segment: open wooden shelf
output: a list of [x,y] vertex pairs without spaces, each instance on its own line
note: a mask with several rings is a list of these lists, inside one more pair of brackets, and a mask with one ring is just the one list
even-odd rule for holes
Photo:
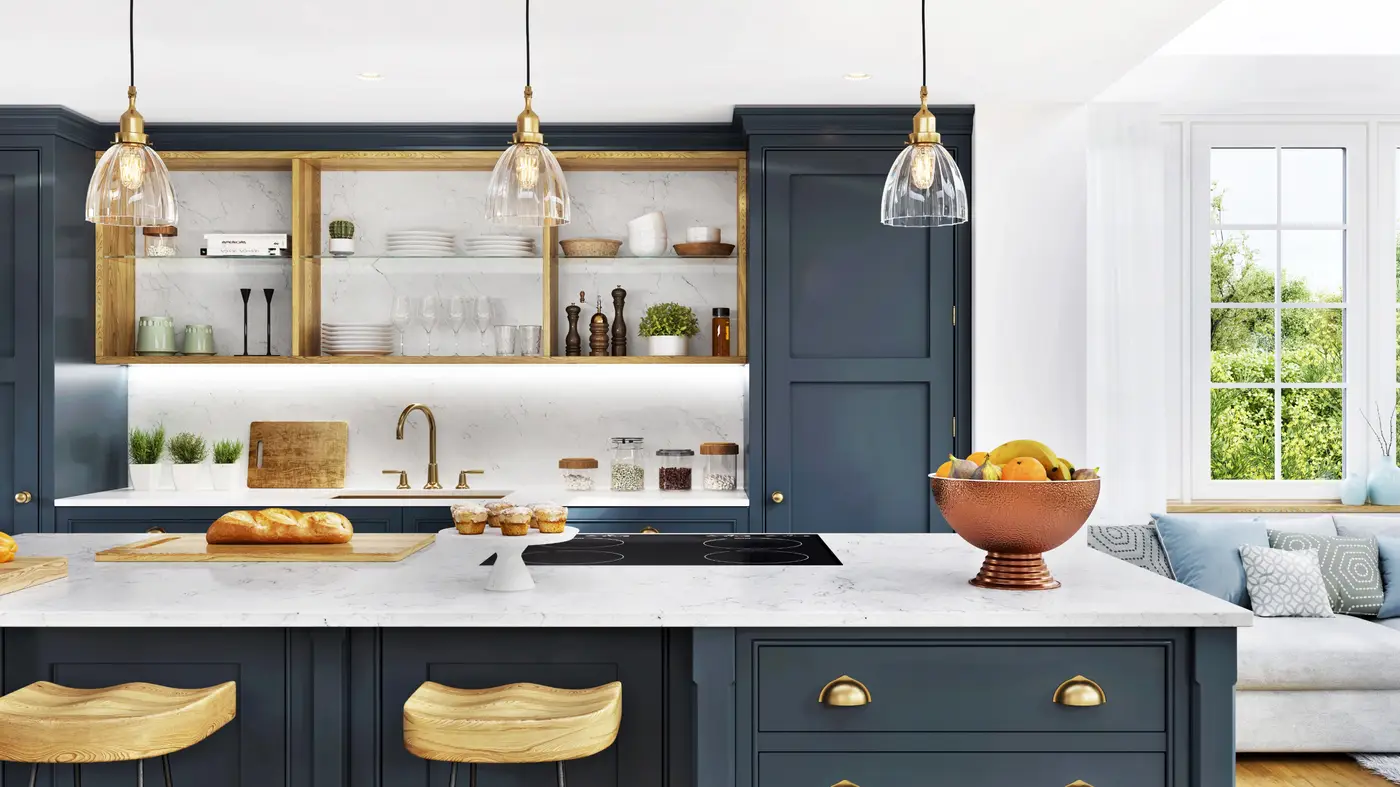
[[677,357],[655,356],[398,356],[366,357],[362,356],[138,356],[104,357],[97,359],[97,363],[107,365],[261,365],[269,364],[296,365],[568,365],[591,364],[616,365],[742,365],[749,361],[745,356],[718,357],[704,356],[685,356]]

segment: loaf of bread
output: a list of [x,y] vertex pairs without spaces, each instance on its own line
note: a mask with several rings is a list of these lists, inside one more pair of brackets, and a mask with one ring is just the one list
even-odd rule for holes
[[338,513],[321,511],[304,513],[299,511],[279,508],[271,508],[258,511],[232,511],[223,515],[211,525],[206,534],[208,544],[338,544],[350,541],[354,530],[348,519]]

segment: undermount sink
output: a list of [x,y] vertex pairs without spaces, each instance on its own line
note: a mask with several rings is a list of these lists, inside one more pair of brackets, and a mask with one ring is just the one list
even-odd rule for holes
[[476,489],[443,489],[437,490],[421,489],[395,490],[354,490],[335,495],[332,499],[425,499],[430,498],[439,499],[480,499],[491,500],[500,499],[510,494],[514,490]]

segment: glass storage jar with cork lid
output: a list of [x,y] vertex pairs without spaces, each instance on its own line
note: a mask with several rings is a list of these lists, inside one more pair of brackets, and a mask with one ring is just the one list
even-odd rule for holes
[[731,491],[737,489],[737,460],[739,449],[738,444],[727,442],[708,442],[700,444],[700,452],[705,459],[704,489],[712,491]]
[[599,463],[597,459],[589,457],[581,458],[561,458],[558,463],[564,488],[568,491],[592,491],[594,487],[595,476]]
[[611,439],[612,453],[610,473],[611,477],[611,491],[642,491],[645,485],[644,439],[639,437],[615,437]]
[[145,245],[145,257],[177,257],[177,241],[178,231],[175,226],[148,226],[143,228],[143,233]]

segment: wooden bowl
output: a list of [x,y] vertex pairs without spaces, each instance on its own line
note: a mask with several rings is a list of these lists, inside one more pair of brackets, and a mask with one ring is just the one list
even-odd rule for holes
[[675,244],[673,248],[678,256],[685,257],[730,257],[736,248],[734,244],[714,242],[688,242]]
[[1095,507],[1100,492],[1100,479],[1077,481],[991,481],[942,478],[930,475],[932,494],[943,515],[955,532],[975,547],[988,552],[978,576],[969,581],[975,586],[996,589],[1037,590],[1058,588],[1060,584],[1048,571],[1042,553],[1064,544],[1082,527]]
[[607,258],[616,257],[621,246],[621,241],[603,238],[576,238],[567,240],[560,240],[559,244],[565,256],[572,257],[595,258]]

